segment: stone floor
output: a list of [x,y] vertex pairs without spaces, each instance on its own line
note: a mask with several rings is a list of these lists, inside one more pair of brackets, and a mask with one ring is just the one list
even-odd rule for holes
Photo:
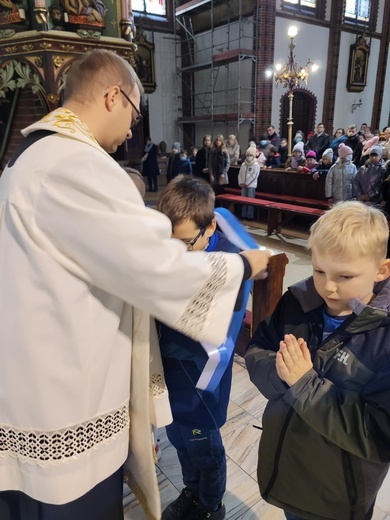
[[[228,413],[228,420],[221,430],[226,451],[228,472],[227,489],[224,499],[227,513],[226,520],[284,520],[282,511],[266,503],[260,497],[256,479],[257,450],[261,431],[253,426],[260,426],[266,400],[249,381],[248,375],[242,357],[236,356],[233,368],[233,380]],[[286,268],[284,288],[311,274],[310,256],[306,249],[307,230],[298,225],[300,230],[282,229],[283,236],[266,237],[265,225],[251,223],[247,228],[261,245],[285,251],[290,260]],[[163,508],[177,497],[183,486],[181,476],[180,467],[175,451],[167,439],[164,428],[159,433],[162,456],[156,468]],[[373,520],[390,520],[390,474],[379,492]],[[126,520],[141,520],[145,518],[141,508],[129,489],[124,487],[124,508]]]

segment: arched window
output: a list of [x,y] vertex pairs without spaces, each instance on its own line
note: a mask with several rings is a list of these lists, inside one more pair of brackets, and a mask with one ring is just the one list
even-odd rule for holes
[[351,21],[352,22],[363,22],[361,23],[369,22],[370,18],[371,0],[346,0],[344,16],[345,16],[345,22]]
[[132,7],[133,11],[146,14],[153,15],[162,16],[166,16],[166,0],[132,0]]

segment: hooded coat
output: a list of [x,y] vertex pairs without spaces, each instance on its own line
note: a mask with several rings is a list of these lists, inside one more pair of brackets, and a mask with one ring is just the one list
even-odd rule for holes
[[[263,431],[259,448],[258,479],[261,495],[266,501],[302,518],[312,520],[364,520],[374,503],[376,495],[388,471],[390,454],[390,279],[376,285],[374,289],[375,297],[368,306],[355,299],[349,302],[352,312],[335,331],[322,342],[324,301],[316,291],[312,277],[290,287],[281,299],[272,316],[259,325],[246,354],[246,362],[251,380],[269,401],[263,416]],[[305,339],[311,352],[313,367],[289,388],[276,373],[275,359],[281,338],[288,333]]]

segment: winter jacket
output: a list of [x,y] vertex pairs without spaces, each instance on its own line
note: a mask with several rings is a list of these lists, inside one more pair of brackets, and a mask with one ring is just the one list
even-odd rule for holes
[[280,156],[278,152],[277,154],[273,155],[274,156],[269,155],[266,161],[266,166],[270,168],[279,168],[280,166]]
[[195,163],[196,163],[195,168],[193,172],[195,176],[202,178],[208,182],[210,182],[210,177],[208,173],[204,173],[203,170],[209,167],[209,156],[211,148],[206,148],[202,147],[197,153]]
[[229,155],[227,151],[222,152],[220,148],[216,147],[211,149],[209,156],[209,165],[210,179],[212,175],[214,179],[211,183],[222,184],[228,183],[228,173],[230,166],[230,159]]
[[174,178],[179,174],[180,156],[179,152],[176,154],[171,154],[168,161],[167,172],[167,182],[168,182]]
[[[195,420],[197,425],[214,429],[219,428],[226,422],[227,408],[230,394],[234,353],[232,353],[229,363],[215,392],[200,391],[195,387],[208,359],[207,353],[200,343],[160,322],[158,327],[160,346],[166,382],[168,388],[171,407],[174,420],[181,424],[193,425]],[[232,253],[239,252],[238,248],[229,242],[223,233],[216,231],[210,240],[212,247],[206,251],[222,251]],[[244,317],[245,309],[240,309],[239,313]]]
[[320,134],[315,133],[306,143],[306,151],[313,150],[317,153],[317,157],[321,157],[324,151],[329,147],[331,140],[330,136],[324,132]]
[[361,167],[353,181],[353,194],[356,198],[360,195],[366,195],[370,198],[367,202],[375,203],[380,203],[380,185],[386,175],[386,171],[381,162],[373,164],[369,161],[366,165]]
[[277,148],[281,147],[280,146],[280,143],[281,139],[275,131],[273,134],[268,136],[269,142],[270,140],[271,145]]
[[260,174],[260,168],[259,164],[255,161],[249,165],[245,162],[241,165],[238,177],[238,182],[239,186],[245,183],[246,187],[255,188],[257,187],[259,172]]
[[227,144],[227,151],[229,155],[230,161],[230,165],[234,165],[238,164],[238,162],[240,155],[240,148],[239,144],[236,142],[232,145]]
[[[260,324],[246,353],[246,361],[251,380],[269,401],[263,416],[263,431],[259,447],[258,480],[262,497],[268,502],[303,518],[311,520],[364,520],[388,471],[390,456],[390,278],[374,287],[375,297],[368,306],[355,299],[349,301],[352,312],[338,328],[322,342],[322,316],[324,301],[315,290],[313,279],[309,278],[290,287],[281,299],[272,316]],[[307,340],[314,367],[289,388],[276,374],[275,359],[280,341],[287,332]]]
[[359,134],[356,134],[356,135],[348,137],[347,138],[344,142],[345,145],[350,147],[353,151],[353,157],[352,162],[357,166],[358,166],[362,154],[363,146],[362,142],[360,141]]
[[357,172],[356,167],[351,161],[346,161],[342,162],[339,158],[334,165],[330,168],[326,177],[325,188],[325,198],[333,198],[334,202],[349,200],[352,198],[352,184]]
[[180,157],[180,159],[177,166],[177,174],[185,174],[190,175],[193,173],[192,170],[192,166],[189,158],[181,159]]
[[299,166],[305,166],[306,164],[306,160],[304,156],[302,154],[300,157],[296,158],[292,155],[288,157],[286,162],[285,165],[285,169],[290,168],[294,170]]
[[326,177],[327,174],[332,165],[327,165],[323,164],[321,161],[312,169],[311,174],[318,173],[320,177]]

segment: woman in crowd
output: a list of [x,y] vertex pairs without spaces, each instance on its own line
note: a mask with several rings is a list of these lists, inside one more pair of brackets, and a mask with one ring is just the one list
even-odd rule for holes
[[144,154],[142,158],[142,176],[147,177],[148,183],[148,191],[151,192],[151,191],[158,192],[158,184],[157,177],[160,173],[159,167],[157,159],[158,149],[157,145],[153,143],[151,137],[147,137],[145,146],[144,150]]
[[347,138],[345,134],[345,130],[342,128],[338,128],[335,133],[334,132],[333,138],[330,144],[330,148],[332,148],[334,157],[337,159],[338,157],[338,149],[340,144],[344,142]]
[[217,185],[223,185],[228,183],[228,171],[230,167],[230,160],[226,145],[224,139],[223,135],[217,135],[213,143],[209,157],[209,167],[210,183]]
[[210,154],[212,138],[210,134],[206,134],[203,138],[203,147],[197,152],[195,162],[195,167],[193,171],[194,175],[198,177],[202,178],[208,182],[210,182],[209,169],[209,154]]
[[227,143],[227,150],[229,155],[230,161],[230,165],[237,165],[240,154],[240,147],[238,143],[235,135],[232,134],[228,136]]

